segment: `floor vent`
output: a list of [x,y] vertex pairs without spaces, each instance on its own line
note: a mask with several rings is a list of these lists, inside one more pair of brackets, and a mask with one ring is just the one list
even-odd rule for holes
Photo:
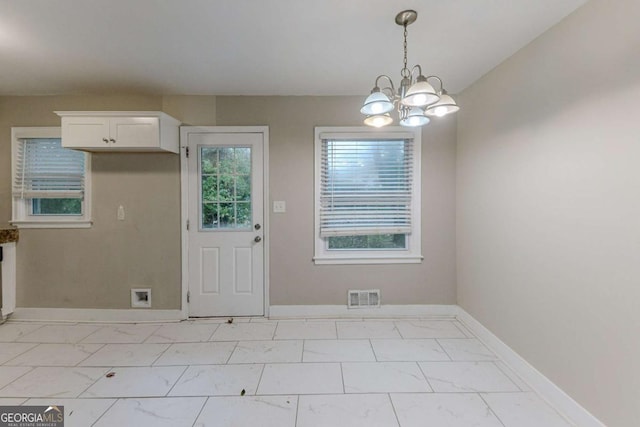
[[348,290],[348,308],[363,308],[380,307],[380,290]]

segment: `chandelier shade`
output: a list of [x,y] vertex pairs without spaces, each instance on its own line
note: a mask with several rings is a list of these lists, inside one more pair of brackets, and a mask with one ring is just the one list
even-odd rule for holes
[[[366,116],[364,123],[370,126],[379,127],[390,125],[394,120],[390,113],[396,108],[400,125],[412,127],[427,125],[430,121],[430,117],[441,117],[460,110],[455,101],[445,90],[441,79],[437,76],[424,76],[420,64],[409,69],[407,65],[407,26],[416,21],[417,17],[417,12],[413,10],[406,10],[397,14],[394,22],[404,28],[403,43],[404,53],[400,85],[396,89],[391,78],[386,75],[381,75],[376,78],[374,87],[362,106],[360,112]],[[388,82],[388,86],[379,85],[380,80]],[[437,90],[432,83],[434,80],[438,83]]]
[[442,117],[449,114],[456,112],[460,109],[453,98],[446,93],[444,90],[441,95],[440,100],[436,103],[429,106],[425,111],[425,115],[433,117]]
[[433,104],[439,101],[440,97],[436,92],[432,85],[428,83],[426,80],[420,81],[420,80],[411,86],[401,101],[403,105],[411,107],[422,107]]
[[369,115],[375,115],[387,113],[393,110],[394,106],[390,99],[383,93],[378,90],[373,92],[369,95],[365,101],[363,106],[360,110],[362,114]]
[[387,114],[372,115],[368,116],[364,121],[364,123],[370,126],[375,127],[382,127],[391,124],[393,120],[388,112]]
[[417,107],[414,107],[409,110],[407,117],[400,120],[400,125],[409,127],[422,126],[428,124],[430,121],[429,117],[426,116],[421,108]]

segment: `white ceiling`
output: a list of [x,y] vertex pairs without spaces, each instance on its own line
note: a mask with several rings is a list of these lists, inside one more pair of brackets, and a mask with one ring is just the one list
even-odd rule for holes
[[418,11],[418,21],[409,27],[409,65],[420,63],[426,74],[436,74],[443,78],[449,92],[459,92],[587,1],[584,0],[313,0],[0,0],[0,95],[75,94],[119,92],[165,94],[355,95],[369,93],[377,74],[390,74],[397,82],[402,63],[402,28],[393,23],[396,12],[410,8]]

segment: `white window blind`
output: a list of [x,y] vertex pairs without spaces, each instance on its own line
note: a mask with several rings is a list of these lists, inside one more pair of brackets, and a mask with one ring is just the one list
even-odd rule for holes
[[74,150],[62,148],[60,138],[26,138],[19,140],[15,171],[13,191],[14,197],[25,199],[30,198],[83,198],[85,181],[85,154]]
[[412,230],[411,218],[413,170],[413,138],[391,139],[365,139],[333,138],[321,136],[320,205],[320,237],[339,236],[385,234],[410,234]]

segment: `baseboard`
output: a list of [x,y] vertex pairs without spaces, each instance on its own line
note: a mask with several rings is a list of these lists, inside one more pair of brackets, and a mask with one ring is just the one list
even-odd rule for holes
[[436,317],[454,317],[457,313],[457,306],[453,305],[383,305],[377,308],[364,308],[350,309],[345,305],[271,305],[269,312],[269,317],[274,319],[297,318],[371,318]]
[[461,307],[457,306],[457,319],[464,325],[523,379],[527,384],[553,407],[580,427],[606,427],[605,425],[540,372],[480,323]]
[[78,309],[56,308],[16,308],[9,318],[10,321],[36,321],[59,322],[94,322],[127,323],[135,322],[139,323],[152,322],[170,322],[183,320],[185,318],[181,310],[126,309]]

